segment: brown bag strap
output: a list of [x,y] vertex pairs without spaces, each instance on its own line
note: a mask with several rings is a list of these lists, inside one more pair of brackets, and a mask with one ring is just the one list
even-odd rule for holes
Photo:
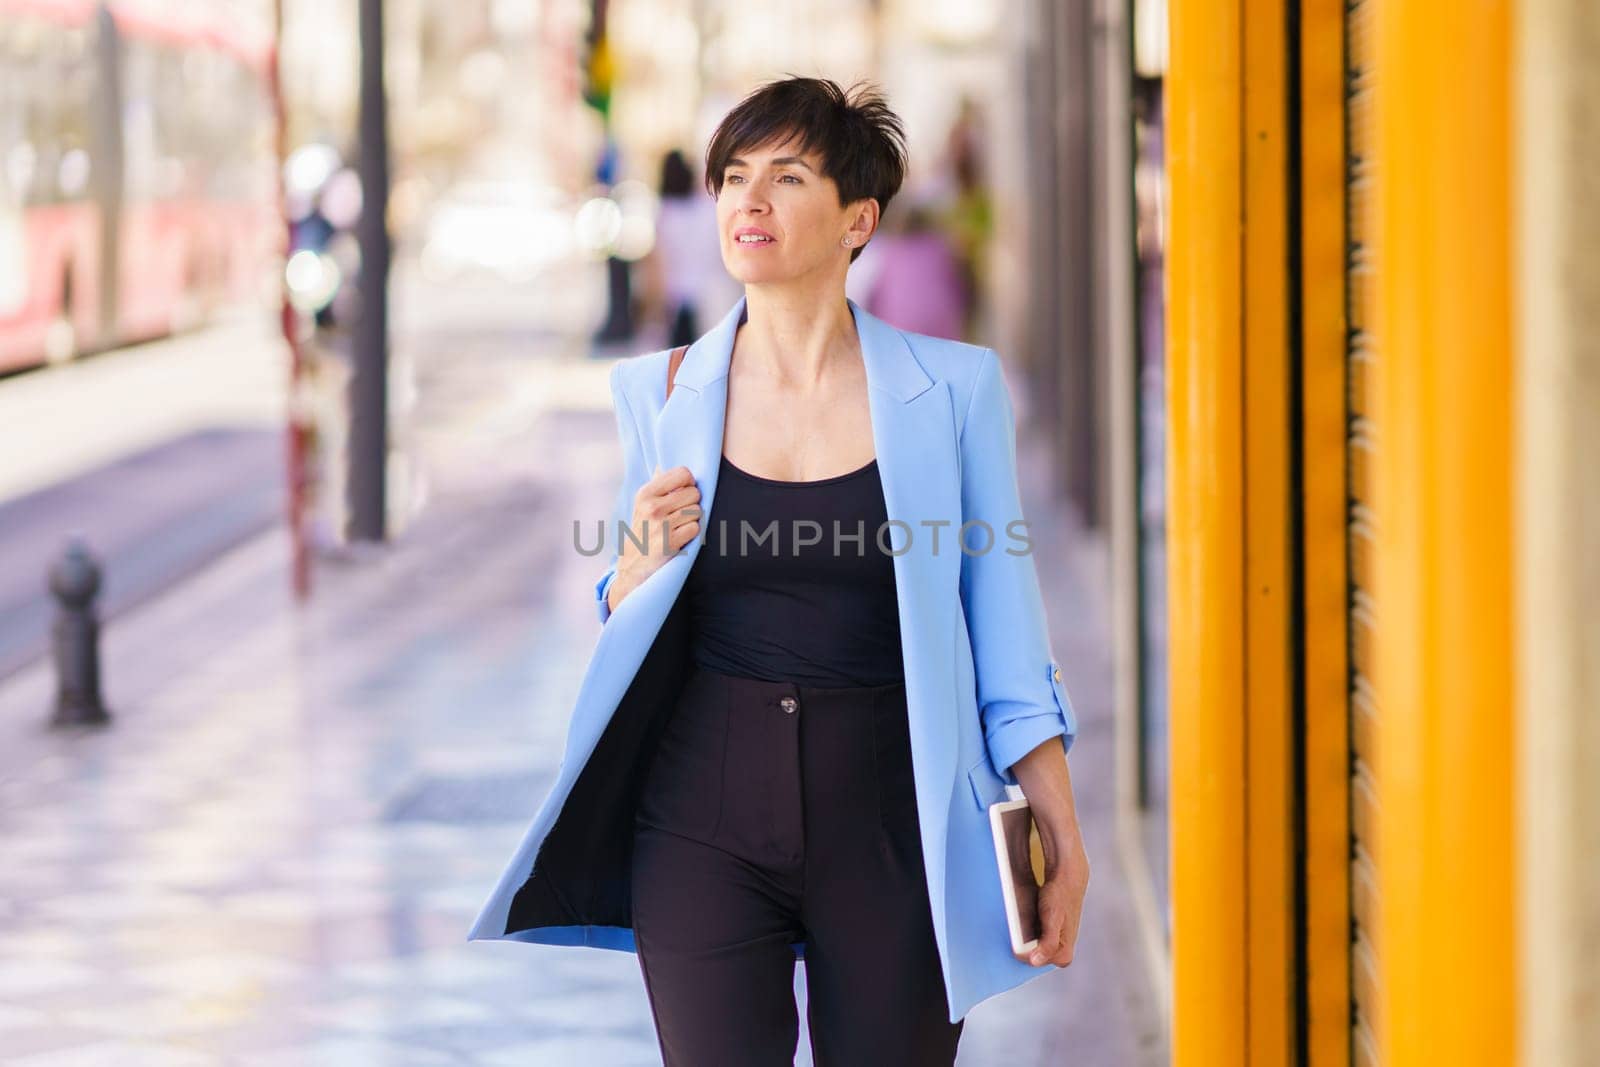
[[672,351],[669,362],[666,390],[666,396],[670,397],[678,368],[686,352],[688,346],[680,346]]

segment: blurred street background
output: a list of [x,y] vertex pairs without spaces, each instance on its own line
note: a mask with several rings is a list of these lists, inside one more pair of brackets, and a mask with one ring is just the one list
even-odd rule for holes
[[[1035,296],[1041,206],[1028,194],[1057,180],[1029,146],[1046,122],[1016,61],[1032,46],[1001,3],[722,4],[716,0],[417,0],[377,5],[286,0],[0,0],[0,1052],[16,1064],[659,1064],[660,1059],[634,955],[463,939],[468,925],[554,774],[580,672],[594,635],[591,563],[548,532],[607,507],[621,471],[606,376],[614,359],[694,339],[741,294],[724,270],[700,167],[710,129],[747,90],[789,69],[880,83],[907,125],[913,171],[848,282],[851,296],[900,326],[995,346],[1014,367],[1027,491],[1056,640],[1083,720],[1077,778],[1097,883],[1077,962],[970,1015],[960,1062],[1154,1064],[1166,1058],[1158,988],[1115,851],[1107,550],[1088,458],[1069,462],[1072,428],[1095,404],[1071,385],[1090,346],[1046,343],[1063,311]],[[92,690],[62,710],[64,595],[93,569],[98,640]],[[363,265],[378,249],[386,279],[382,333],[373,332]],[[372,112],[373,41],[382,38],[384,117]],[[381,194],[386,248],[364,228]]]
[[615,360],[694,340],[735,303],[701,169],[710,132],[749,90],[788,73],[875,84],[905,122],[911,171],[847,280],[851,298],[896,326],[994,348],[1013,393],[1024,498],[1056,652],[1081,725],[1070,760],[1093,876],[1075,961],[970,1013],[960,1064],[1110,1067],[1592,1067],[1600,1043],[1600,492],[1600,128],[1600,5],[1584,0],[461,0],[0,0],[0,1063],[32,1066],[506,1064],[618,1067],[661,1062],[633,954],[464,938],[554,774],[596,620],[593,560],[569,550],[571,521],[607,511],[622,472],[607,377]]

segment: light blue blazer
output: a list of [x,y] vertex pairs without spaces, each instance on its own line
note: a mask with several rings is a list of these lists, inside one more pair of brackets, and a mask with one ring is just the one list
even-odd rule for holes
[[[1014,520],[1022,520],[1012,407],[998,358],[991,349],[899,330],[850,301],[864,361],[875,450],[890,521],[916,792],[928,893],[953,1023],[978,1002],[1048,972],[1012,956],[987,806],[1019,792],[1010,766],[1037,745],[1059,735],[1070,748],[1077,721],[1050,645],[1035,563]],[[469,940],[502,939],[635,951],[629,901],[632,811],[651,747],[683,676],[686,644],[680,591],[704,539],[693,540],[608,613],[604,595],[615,573],[616,523],[631,521],[634,494],[655,470],[687,465],[700,489],[702,516],[710,516],[718,486],[731,352],[746,306],[742,297],[717,325],[688,348],[665,404],[666,350],[619,360],[610,377],[626,469],[606,536],[613,558],[594,588],[602,626],[581,682],[557,777],[469,933]]]

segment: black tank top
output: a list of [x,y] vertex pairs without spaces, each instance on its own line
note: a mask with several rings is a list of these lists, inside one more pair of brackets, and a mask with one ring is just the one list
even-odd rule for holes
[[711,515],[700,536],[704,539],[687,579],[693,661],[701,668],[736,676],[828,687],[887,685],[904,680],[893,558],[879,543],[893,546],[876,458],[851,473],[801,483],[768,479],[745,472],[723,457]]

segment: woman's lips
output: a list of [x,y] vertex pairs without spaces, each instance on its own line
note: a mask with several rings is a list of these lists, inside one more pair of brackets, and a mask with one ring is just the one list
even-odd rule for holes
[[[747,224],[736,227],[731,236],[733,243],[743,248],[764,248],[776,243],[773,235],[757,226]],[[749,241],[741,240],[747,237],[761,238],[763,240]]]

